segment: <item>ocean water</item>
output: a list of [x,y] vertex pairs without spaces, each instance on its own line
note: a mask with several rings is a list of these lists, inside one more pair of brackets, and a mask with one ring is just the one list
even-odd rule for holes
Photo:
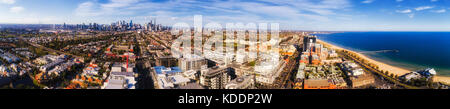
[[410,70],[421,70],[427,68],[435,68],[439,75],[450,76],[450,32],[343,32],[345,33],[321,34],[315,34],[320,40],[354,51],[359,52],[375,60]]

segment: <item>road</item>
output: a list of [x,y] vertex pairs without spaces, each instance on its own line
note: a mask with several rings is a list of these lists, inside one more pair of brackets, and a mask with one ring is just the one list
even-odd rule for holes
[[293,74],[296,73],[292,71],[296,70],[297,66],[299,65],[298,60],[299,53],[297,51],[293,56],[289,57],[289,61],[283,71],[282,81],[281,81],[282,83],[281,88],[288,88],[289,82],[290,84],[290,78],[295,75]]
[[[143,54],[145,53],[143,52],[148,50],[145,47],[140,45],[148,45],[145,42],[141,43],[136,40],[135,40],[136,43],[139,43],[135,46],[139,46],[140,49],[137,51],[135,51],[138,58],[136,61],[136,65],[139,72],[138,82],[139,86],[138,88],[141,89],[153,89],[157,88],[158,84],[153,80],[156,80],[156,74],[152,71],[151,66],[150,60],[147,58],[143,58],[142,55]],[[139,37],[140,38],[146,38],[144,34],[136,34],[136,39]]]
[[392,82],[396,84],[404,87],[408,89],[419,89],[418,87],[409,85],[402,83],[399,81],[385,74],[384,73],[377,70],[371,67],[363,62],[359,60],[354,57],[346,55],[348,57],[366,69],[371,72],[375,74],[381,75],[382,76],[387,80]]

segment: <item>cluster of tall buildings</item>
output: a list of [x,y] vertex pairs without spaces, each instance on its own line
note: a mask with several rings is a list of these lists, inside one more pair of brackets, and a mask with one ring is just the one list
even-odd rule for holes
[[112,30],[112,26],[104,24],[93,23],[85,24],[87,23],[77,24],[69,24],[63,23],[65,24],[59,25],[54,24],[52,27],[53,30],[59,29],[66,30],[86,30],[103,31],[110,31]]
[[323,45],[316,43],[317,39],[317,37],[315,36],[305,36],[303,40],[303,49],[300,62],[303,63],[309,64],[318,65],[321,63],[321,60],[327,58],[329,53],[327,48],[324,48]]
[[294,89],[341,89],[347,87],[347,83],[341,75],[342,71],[336,69],[337,66],[334,66],[334,64],[329,64],[332,63],[339,62],[339,59],[334,59],[338,56],[335,50],[326,48],[321,44],[317,43],[317,36],[304,36],[303,43],[303,48],[297,74],[295,80]]
[[133,24],[133,22],[131,19],[129,23],[128,23],[125,21],[118,21],[114,23],[111,24],[112,31],[113,30],[117,31],[121,31],[132,30],[140,29],[143,27],[139,24]]
[[144,24],[143,29],[147,31],[157,31],[166,30],[170,28],[168,27],[162,26],[161,24],[157,24],[156,21],[156,19],[153,19],[155,20],[149,22],[149,23]]
[[169,27],[161,25],[163,24],[158,24],[157,25],[156,20],[153,20],[148,23],[146,23],[143,25],[135,23],[134,24],[132,19],[128,22],[124,20],[122,20],[120,21],[114,22],[109,25],[107,24],[102,24],[94,23],[84,24],[86,23],[71,25],[72,24],[67,24],[65,23],[61,25],[55,25],[54,24],[53,29],[73,30],[83,30],[102,31],[127,31],[134,30],[153,31],[161,31],[166,30],[171,28]]

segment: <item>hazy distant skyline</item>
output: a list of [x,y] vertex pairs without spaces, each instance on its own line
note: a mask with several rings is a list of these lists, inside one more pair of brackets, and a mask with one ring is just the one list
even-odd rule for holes
[[448,11],[450,8],[450,0],[251,0],[204,0],[200,1],[190,0],[170,0],[166,1],[158,0],[0,0],[0,23],[39,24],[58,24],[67,23],[72,24],[89,23],[94,22],[104,24],[109,24],[118,20],[132,20],[136,23],[140,23],[149,22],[151,18],[156,18],[158,23],[166,25],[171,25],[178,22],[184,22],[192,24],[194,15],[203,15],[204,24],[211,22],[228,23],[258,23],[262,22],[269,23],[275,22],[280,24],[281,29],[300,30],[331,31],[450,31],[450,15]]

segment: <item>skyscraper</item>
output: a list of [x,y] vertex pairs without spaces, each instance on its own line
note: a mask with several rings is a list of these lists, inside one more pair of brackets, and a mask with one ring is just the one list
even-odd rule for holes
[[303,52],[308,51],[306,50],[311,50],[311,46],[312,47],[315,45],[316,41],[316,37],[314,36],[305,36],[303,40]]
[[64,21],[63,28],[63,29],[67,29],[66,23]]
[[131,19],[129,26],[131,29],[133,26],[133,21]]

